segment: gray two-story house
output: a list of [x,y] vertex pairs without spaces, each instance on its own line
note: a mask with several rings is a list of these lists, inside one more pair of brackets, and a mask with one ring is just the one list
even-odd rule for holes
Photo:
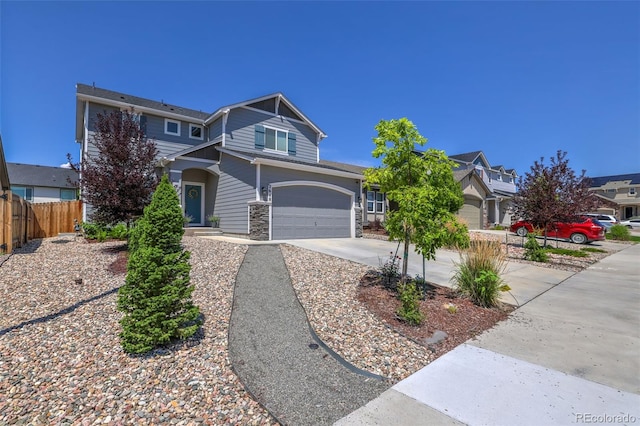
[[224,233],[263,240],[272,240],[296,238],[351,237],[361,236],[362,222],[361,201],[362,175],[320,163],[320,142],[326,137],[325,133],[280,92],[222,107],[211,114],[82,84],[77,84],[76,140],[82,144],[81,157],[99,155],[92,143],[96,114],[116,110],[134,111],[147,138],[155,140],[158,149],[157,174],[167,173],[178,192],[185,214],[192,217],[191,226],[206,226],[209,214],[219,216],[219,226]]
[[[455,170],[454,174],[462,186],[465,202],[459,214],[467,223],[470,229],[482,229],[488,226],[498,224],[508,226],[511,222],[511,201],[516,192],[516,184],[517,174],[514,169],[507,169],[502,166],[491,166],[487,159],[481,150],[462,154],[450,155],[449,158],[456,162],[459,167]],[[469,175],[472,171],[476,176]]]

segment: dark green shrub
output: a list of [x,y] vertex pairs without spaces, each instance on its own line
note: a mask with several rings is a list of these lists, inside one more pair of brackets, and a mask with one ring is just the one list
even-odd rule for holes
[[82,229],[84,233],[85,238],[92,240],[98,239],[98,234],[99,236],[100,231],[106,231],[106,227],[104,224],[96,223],[82,222]]
[[610,229],[609,235],[611,239],[623,241],[629,241],[631,236],[629,229],[626,226],[622,225],[613,225]]
[[165,174],[153,195],[150,205],[145,208],[143,217],[137,221],[132,231],[129,246],[130,251],[125,284],[119,289],[117,307],[124,315],[120,322],[122,329],[120,336],[123,349],[130,353],[145,353],[176,338],[184,339],[194,335],[201,324],[199,308],[192,303],[191,296],[194,289],[189,280],[190,266],[188,262],[191,253],[184,250],[181,243],[183,232],[183,217],[176,192]]
[[128,231],[126,225],[122,223],[119,223],[109,229],[109,237],[114,239],[121,240],[126,240],[128,236]]
[[548,256],[544,249],[540,246],[536,239],[534,235],[530,234],[527,236],[527,240],[524,246],[525,251],[524,258],[527,260],[538,262],[543,262],[543,263],[548,261]]
[[96,237],[99,242],[103,242],[107,240],[108,236],[108,231],[105,229],[99,229],[97,232],[97,233]]
[[488,307],[495,306],[498,300],[500,292],[511,290],[508,286],[502,282],[500,275],[506,266],[504,253],[499,242],[479,240],[471,242],[469,249],[460,252],[461,261],[455,265],[456,271],[452,279],[457,289],[462,293],[470,297],[473,302],[481,306]]
[[415,282],[406,282],[399,285],[398,289],[401,305],[397,312],[398,316],[411,325],[419,325],[424,318],[423,314],[420,311],[420,303],[421,293]]

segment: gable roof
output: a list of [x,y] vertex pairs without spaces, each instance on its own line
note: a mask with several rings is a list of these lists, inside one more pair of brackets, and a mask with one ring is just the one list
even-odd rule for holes
[[481,153],[482,155],[482,151],[475,151],[467,153],[452,155],[447,156],[451,159],[458,160],[462,162],[468,163],[472,163]]
[[232,109],[244,107],[269,99],[276,98],[281,102],[282,102],[301,118],[303,122],[311,127],[314,131],[320,135],[321,139],[328,137],[322,130],[299,110],[285,95],[280,92],[275,93],[225,106],[221,107],[208,117],[204,122],[205,126],[214,121]]
[[615,182],[630,181],[630,184],[640,184],[640,173],[631,173],[633,174],[612,175],[608,176],[594,177],[590,178],[591,180],[591,188],[600,187],[610,182]]
[[[12,185],[21,186],[31,186],[61,188],[75,188],[78,181],[78,176],[76,172],[71,169],[57,167],[34,165],[15,163],[7,163],[8,172]],[[67,178],[71,179],[73,183],[69,183]]]
[[462,170],[456,169],[453,170],[453,176],[456,182],[460,183],[466,177],[471,174],[473,179],[475,179],[482,187],[487,195],[493,194],[491,190],[483,180],[484,179],[480,178],[476,172],[475,168],[467,168]]
[[0,187],[2,190],[6,190],[10,189],[10,180],[8,172],[7,164],[5,160],[4,152],[2,144],[2,138],[0,134]]
[[337,162],[326,160],[321,159],[320,164],[336,168],[337,169],[343,170],[358,174],[362,174],[368,167],[361,166],[352,164]]
[[154,110],[165,113],[181,115],[195,119],[200,122],[204,121],[209,115],[209,113],[186,108],[143,98],[79,83],[76,85],[77,93],[77,98],[82,99],[99,98],[104,104],[104,100],[110,101],[115,104],[127,106],[136,106]]
[[243,159],[253,164],[263,164],[277,167],[300,170],[316,173],[344,177],[358,179],[362,179],[362,175],[330,165],[294,159],[276,154],[271,154],[249,150],[233,149],[216,147],[219,152]]

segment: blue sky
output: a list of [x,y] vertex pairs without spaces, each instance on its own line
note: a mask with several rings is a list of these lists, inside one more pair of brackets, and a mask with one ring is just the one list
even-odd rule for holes
[[78,82],[213,113],[219,107],[275,92],[282,92],[329,135],[320,145],[322,159],[369,165],[377,164],[371,157],[375,125],[382,119],[408,117],[429,140],[428,146],[454,154],[482,150],[491,164],[516,169],[521,176],[540,157],[550,158],[560,149],[567,151],[571,167],[592,176],[640,172],[640,2],[88,2],[18,2],[0,1],[1,64],[0,127],[7,161],[56,166],[65,163],[67,151],[77,157],[79,149],[74,140],[75,86]]

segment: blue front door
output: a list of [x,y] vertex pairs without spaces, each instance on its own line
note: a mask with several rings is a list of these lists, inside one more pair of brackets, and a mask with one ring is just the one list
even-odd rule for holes
[[194,219],[189,223],[192,225],[202,225],[202,185],[195,185],[185,184],[185,214],[190,216]]

